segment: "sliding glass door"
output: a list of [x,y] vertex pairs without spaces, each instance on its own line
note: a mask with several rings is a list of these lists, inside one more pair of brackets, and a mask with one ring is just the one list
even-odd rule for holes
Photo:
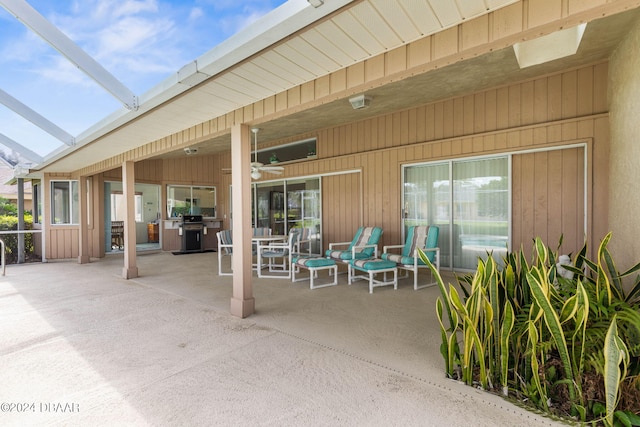
[[297,227],[310,229],[309,235],[312,253],[320,254],[321,244],[321,233],[320,178],[310,178],[260,183],[254,184],[253,211],[253,227],[269,227],[274,235],[286,235],[291,228]]
[[439,245],[441,252],[441,266],[454,269],[476,269],[478,258],[493,254],[495,259],[499,261],[501,255],[505,253],[509,242],[509,194],[508,157],[497,157],[470,160],[452,161],[404,167],[404,189],[403,200],[405,228],[412,225],[438,225],[440,229]]

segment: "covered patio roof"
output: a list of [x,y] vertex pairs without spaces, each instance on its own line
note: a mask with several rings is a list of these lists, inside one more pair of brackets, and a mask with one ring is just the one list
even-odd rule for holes
[[[316,9],[301,1],[288,2],[284,8],[264,17],[264,24],[237,35],[179,71],[171,78],[142,98],[139,111],[123,111],[106,119],[78,138],[78,145],[62,150],[34,169],[52,172],[65,172],[76,170],[178,132],[216,117],[220,117],[291,88],[406,44],[412,41],[505,6],[514,1],[495,1],[485,8],[477,2],[458,2],[468,8],[454,7],[449,1],[411,2],[397,1],[393,2],[368,0],[356,2],[343,1],[341,9],[333,2],[328,2]],[[365,93],[373,99],[370,109],[354,110],[345,98],[359,93],[358,88],[272,120],[261,132],[261,141],[268,141],[431,102],[607,59],[638,16],[638,9],[623,13],[613,14],[589,22],[576,54],[527,68],[520,68],[512,45],[523,39],[514,39],[513,44],[486,48],[486,53],[470,52],[455,60],[440,64],[427,72],[401,77],[391,83],[381,82],[368,88]],[[199,155],[230,150],[231,136],[227,133],[198,144]],[[558,25],[546,29],[549,34],[564,27]],[[163,157],[184,155],[180,149]],[[518,37],[536,38],[542,35],[537,33]],[[566,27],[579,24],[565,21]]]
[[[291,0],[246,29],[209,51],[139,98],[138,109],[123,108],[76,137],[75,145],[60,149],[31,169],[52,172],[73,171],[170,135],[216,117],[220,117],[258,101],[407,44],[511,4],[514,0],[487,0],[464,1],[432,0],[424,2],[373,0],[359,1],[345,0],[309,3],[305,0]],[[271,126],[263,136],[268,139],[303,131],[330,123],[355,117],[352,111],[344,111],[328,101],[314,110],[312,122],[295,116]],[[422,103],[442,96],[442,91],[406,99],[396,96],[367,111],[368,115],[378,114],[380,109]],[[230,136],[226,135],[201,145],[199,153],[213,153],[230,149]],[[390,89],[381,89],[372,95],[384,101]]]

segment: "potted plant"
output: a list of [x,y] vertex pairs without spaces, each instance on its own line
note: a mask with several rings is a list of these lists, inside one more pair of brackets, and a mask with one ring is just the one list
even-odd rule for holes
[[316,152],[314,147],[309,147],[308,150],[307,157],[311,158],[316,156]]
[[279,158],[277,156],[275,152],[273,152],[270,157],[269,159],[270,163],[277,163],[279,162]]

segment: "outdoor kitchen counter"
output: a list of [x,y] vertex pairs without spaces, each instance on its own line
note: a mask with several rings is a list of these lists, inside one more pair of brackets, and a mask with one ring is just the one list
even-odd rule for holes
[[[172,218],[162,221],[163,225],[162,242],[162,251],[176,251],[181,249],[181,237],[179,233],[180,226],[182,223],[182,218]],[[206,232],[203,243],[205,250],[217,249],[217,243],[216,232],[220,230],[222,223],[221,219],[209,217],[204,217],[202,222],[206,228]]]

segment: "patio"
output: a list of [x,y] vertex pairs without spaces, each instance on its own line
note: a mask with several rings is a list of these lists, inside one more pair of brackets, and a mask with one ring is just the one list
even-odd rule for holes
[[0,278],[0,352],[3,412],[0,416],[2,425],[414,425],[534,426],[559,424],[511,404],[498,397],[448,380],[443,375],[443,363],[439,354],[440,336],[434,306],[438,288],[413,291],[412,278],[402,280],[396,292],[391,287],[377,288],[371,296],[364,281],[347,287],[345,275],[341,275],[338,286],[310,291],[306,282],[253,278],[256,313],[245,320],[229,315],[232,277],[217,277],[216,253],[201,253],[177,256],[165,252],[138,256],[139,278],[128,280],[121,279],[122,254],[81,265],[71,261],[8,266],[6,277]]

